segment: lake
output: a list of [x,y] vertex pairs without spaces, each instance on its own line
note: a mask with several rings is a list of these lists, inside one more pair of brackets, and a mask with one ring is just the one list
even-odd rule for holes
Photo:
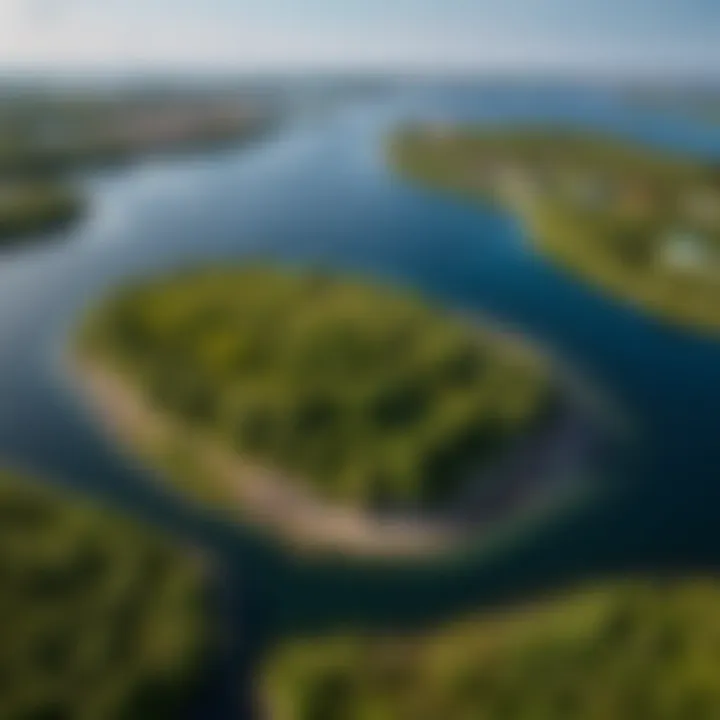
[[[714,568],[720,558],[720,419],[720,342],[668,327],[568,276],[535,253],[512,218],[411,187],[392,175],[383,162],[383,138],[396,124],[411,120],[557,121],[619,133],[661,146],[720,158],[720,130],[627,107],[602,88],[488,84],[484,86],[416,84],[289,119],[280,130],[252,146],[216,154],[144,162],[127,169],[81,178],[91,199],[91,213],[80,226],[41,245],[0,255],[0,456],[129,511],[211,551],[228,573],[221,612],[232,625],[228,660],[197,716],[226,717],[238,683],[230,673],[250,669],[264,647],[280,634],[355,625],[378,627],[422,623],[466,609],[588,577],[647,568]],[[348,270],[414,287],[455,310],[486,313],[552,351],[623,413],[633,431],[598,470],[600,491],[593,501],[526,524],[445,561],[407,564],[352,563],[340,557],[296,562],[270,540],[213,517],[173,496],[145,469],[113,447],[78,397],[64,363],[68,340],[82,310],[123,280],[198,262],[242,259],[271,258]]]

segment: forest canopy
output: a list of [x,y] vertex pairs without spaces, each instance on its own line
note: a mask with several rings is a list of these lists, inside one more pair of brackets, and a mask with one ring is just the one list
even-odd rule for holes
[[85,329],[85,348],[123,372],[163,411],[214,434],[242,455],[273,466],[308,484],[326,498],[366,507],[426,506],[448,498],[476,466],[495,457],[505,444],[540,420],[551,406],[552,394],[545,367],[510,342],[436,308],[411,293],[318,272],[257,266],[189,272],[124,289],[93,313]]
[[346,634],[335,637],[298,639],[283,643],[268,657],[263,675],[263,696],[271,717],[286,720],[480,720],[690,720],[714,720],[720,716],[720,653],[720,586],[712,580],[646,581],[637,579],[574,592],[527,607],[456,621],[442,629],[403,635]]
[[9,720],[52,718],[135,720],[175,720],[197,688],[209,638],[205,615],[202,573],[197,561],[161,536],[120,519],[110,513],[8,472],[0,472],[0,699],[0,716]]

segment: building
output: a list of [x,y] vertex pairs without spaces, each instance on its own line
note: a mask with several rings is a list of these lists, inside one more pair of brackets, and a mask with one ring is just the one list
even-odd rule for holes
[[706,269],[715,264],[715,259],[708,246],[707,240],[701,235],[692,232],[673,230],[663,239],[660,250],[660,263],[675,270],[695,272]]

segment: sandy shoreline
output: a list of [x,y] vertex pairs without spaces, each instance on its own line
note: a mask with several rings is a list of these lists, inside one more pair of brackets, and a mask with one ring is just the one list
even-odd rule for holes
[[581,448],[568,448],[568,439],[579,431],[576,414],[568,413],[520,444],[515,453],[512,449],[496,464],[475,475],[478,485],[484,489],[477,493],[471,485],[458,501],[435,513],[422,515],[389,515],[333,504],[315,496],[312,490],[280,472],[245,460],[207,433],[192,429],[157,411],[120,374],[101,361],[73,358],[70,370],[91,410],[99,419],[106,431],[130,451],[137,452],[168,476],[170,485],[193,493],[195,497],[261,530],[269,530],[298,550],[334,552],[365,557],[425,557],[459,548],[488,526],[531,501],[550,493],[562,471],[556,466],[568,463],[557,455],[570,452],[573,461]]
[[227,497],[229,503],[216,503],[221,510],[239,511],[247,522],[261,528],[269,528],[302,549],[314,549],[366,555],[410,555],[447,550],[459,542],[461,534],[451,524],[419,519],[384,519],[360,510],[333,505],[314,497],[299,484],[278,472],[243,459],[209,436],[187,428],[158,412],[117,373],[97,362],[84,359],[75,363],[74,374],[91,406],[106,429],[126,447],[153,461],[161,461],[179,450],[186,453],[190,443],[196,467],[191,472],[202,474],[216,491]]

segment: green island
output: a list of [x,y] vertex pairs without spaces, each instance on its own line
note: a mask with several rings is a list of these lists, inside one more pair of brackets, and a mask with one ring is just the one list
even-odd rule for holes
[[407,129],[391,139],[389,157],[402,174],[424,185],[465,197],[498,204],[519,216],[536,246],[560,265],[659,318],[698,331],[716,333],[720,328],[720,168],[716,165],[586,132],[543,128],[450,128],[438,126]]
[[83,170],[127,163],[141,157],[203,150],[223,146],[256,136],[269,125],[268,117],[250,102],[237,97],[223,95],[198,98],[191,93],[178,96],[161,94],[148,96],[129,92],[116,97],[88,94],[77,94],[0,96],[0,245],[9,245],[27,241],[43,233],[60,229],[80,217],[86,202],[68,176]]
[[315,271],[256,265],[185,272],[124,288],[91,313],[82,330],[79,354],[82,380],[113,426],[173,466],[168,475],[194,494],[230,507],[244,506],[245,513],[292,535],[319,538],[337,546],[370,543],[389,550],[396,544],[390,527],[372,526],[372,511],[430,511],[451,498],[520,435],[530,432],[553,412],[555,396],[545,363],[512,340],[437,309],[415,294]]
[[177,548],[170,541],[107,512],[17,474],[0,471],[0,605],[3,617],[0,647],[0,715],[7,720],[65,718],[96,720],[174,720],[198,690],[209,649],[205,610],[204,571],[198,558]]
[[325,638],[309,637],[282,642],[267,655],[261,675],[261,695],[271,720],[587,720],[716,720],[720,715],[720,653],[720,584],[711,580],[635,580],[572,591],[528,605],[455,621],[448,626],[432,630],[373,635],[350,631]]

